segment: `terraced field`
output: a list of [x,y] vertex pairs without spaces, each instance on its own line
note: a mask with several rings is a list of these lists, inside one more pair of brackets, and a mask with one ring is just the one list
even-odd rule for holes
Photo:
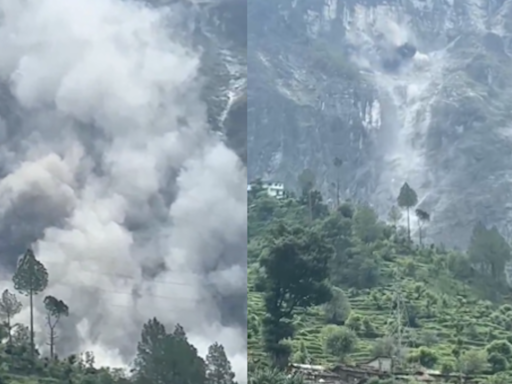
[[[356,350],[350,356],[350,360],[355,363],[371,359],[376,345],[383,338],[391,335],[397,324],[397,316],[393,309],[396,292],[401,292],[401,300],[404,310],[400,312],[404,319],[403,336],[403,346],[411,352],[422,345],[436,351],[441,361],[454,361],[452,351],[457,342],[467,349],[474,347],[483,348],[494,340],[512,340],[512,307],[504,304],[499,308],[489,302],[478,298],[471,287],[453,279],[447,279],[441,272],[436,280],[427,276],[433,276],[432,264],[404,258],[399,261],[386,263],[384,268],[389,271],[394,270],[397,279],[384,286],[369,290],[359,290],[349,289],[345,291],[351,307],[351,316],[360,317],[361,322],[371,323],[374,333],[371,337],[365,336],[363,332],[358,332],[359,339]],[[339,362],[336,358],[325,353],[323,349],[322,330],[326,325],[322,308],[317,307],[304,310],[299,310],[295,318],[296,334],[292,342],[295,352],[303,342],[313,364],[334,364]],[[250,271],[249,279],[248,314],[262,320],[264,314],[263,295],[254,291],[254,271]],[[248,349],[252,359],[263,359],[264,355],[260,336],[249,339]],[[416,278],[406,277],[402,267],[406,265],[409,270],[412,262],[414,266]],[[410,318],[407,308],[413,308],[416,314]]]

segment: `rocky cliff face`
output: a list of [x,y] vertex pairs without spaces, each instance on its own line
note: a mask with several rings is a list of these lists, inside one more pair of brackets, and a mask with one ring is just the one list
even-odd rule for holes
[[488,224],[497,224],[507,236],[511,224],[512,154],[511,100],[512,72],[510,68],[512,47],[512,0],[284,0],[279,2],[249,2],[249,112],[248,126],[249,178],[262,177],[282,180],[288,185],[296,185],[296,174],[308,166],[316,172],[318,187],[332,196],[331,183],[337,176],[333,161],[336,156],[343,159],[342,178],[346,197],[369,201],[383,216],[390,209],[401,185],[406,181],[417,191],[421,207],[433,215],[429,230],[431,240],[449,245],[466,246],[472,225],[479,219]]
[[247,40],[247,2],[243,0],[210,0],[197,2],[191,1],[192,7],[191,13],[194,20],[195,35],[199,46],[204,51],[203,74],[207,82],[204,94],[208,109],[209,122],[214,130],[224,135],[227,144],[236,151],[245,163],[247,159],[246,149],[247,115],[247,64],[246,60]]

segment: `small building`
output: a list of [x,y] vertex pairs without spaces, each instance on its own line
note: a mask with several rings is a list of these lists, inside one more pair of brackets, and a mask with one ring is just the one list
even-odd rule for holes
[[384,372],[388,373],[392,371],[392,366],[393,362],[391,358],[387,357],[375,357],[373,359],[363,363],[359,364],[360,367],[368,368],[376,370],[380,372]]
[[[269,196],[274,197],[278,199],[281,199],[285,197],[285,188],[283,183],[277,182],[263,182],[260,184],[262,189],[266,190]],[[253,184],[249,184],[247,187],[247,192],[251,191],[253,187]]]
[[297,374],[301,376],[306,384],[350,384],[343,380],[336,374],[332,372],[327,368],[323,366],[318,365],[300,364],[290,364],[288,367],[288,372],[289,376],[297,375]]
[[279,198],[283,198],[285,195],[285,191],[284,184],[279,182],[264,182],[263,184],[263,188],[266,189],[268,194],[273,197]]

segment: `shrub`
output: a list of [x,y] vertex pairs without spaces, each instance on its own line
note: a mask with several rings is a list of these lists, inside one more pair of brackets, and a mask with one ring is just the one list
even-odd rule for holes
[[487,366],[487,354],[485,350],[471,349],[462,354],[460,361],[461,366],[460,368],[463,373],[470,374],[475,374],[483,372]]
[[375,327],[371,321],[368,317],[364,317],[362,323],[362,333],[365,337],[372,338],[376,337],[378,334]]
[[497,353],[493,353],[488,356],[488,362],[490,366],[493,373],[496,373],[506,371],[508,367],[508,363],[506,358],[504,356]]
[[489,355],[494,354],[500,355],[502,356],[507,360],[509,360],[512,356],[512,346],[508,341],[504,340],[496,340],[498,341],[494,341],[486,347],[486,351]]
[[456,365],[454,361],[448,360],[446,360],[441,363],[441,368],[440,366],[441,373],[446,375],[451,374],[456,371]]
[[372,351],[372,356],[375,357],[392,357],[393,355],[394,345],[395,343],[392,337],[387,337],[386,338],[382,338],[377,340],[373,346]]
[[328,324],[332,324],[341,325],[345,323],[350,314],[351,309],[350,304],[346,296],[342,290],[338,288],[333,288],[333,295],[331,300],[327,303],[323,305],[323,309],[325,320]]
[[299,364],[309,364],[310,362],[310,357],[305,344],[302,340],[299,345],[299,349],[298,350],[293,356],[293,362]]
[[358,340],[356,334],[351,330],[345,327],[340,327],[331,325],[324,328],[322,333],[324,338],[324,348],[325,352],[331,355],[338,357],[342,359],[346,357],[346,355],[350,353],[355,349]]
[[417,351],[413,352],[407,359],[412,362],[416,362],[426,368],[433,368],[438,361],[439,357],[434,350],[424,347],[420,347]]
[[345,324],[348,328],[357,333],[361,332],[363,319],[361,315],[355,313],[351,313],[348,319]]

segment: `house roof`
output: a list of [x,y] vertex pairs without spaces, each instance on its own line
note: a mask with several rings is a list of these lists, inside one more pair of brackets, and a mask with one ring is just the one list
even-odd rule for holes
[[392,360],[392,358],[385,356],[377,356],[369,360],[365,361],[361,361],[359,364],[359,365],[363,365],[371,363],[377,360],[385,359],[388,360]]
[[326,367],[318,365],[301,364],[297,364],[293,363],[289,365],[294,368],[306,370],[310,370],[325,371],[326,369]]

